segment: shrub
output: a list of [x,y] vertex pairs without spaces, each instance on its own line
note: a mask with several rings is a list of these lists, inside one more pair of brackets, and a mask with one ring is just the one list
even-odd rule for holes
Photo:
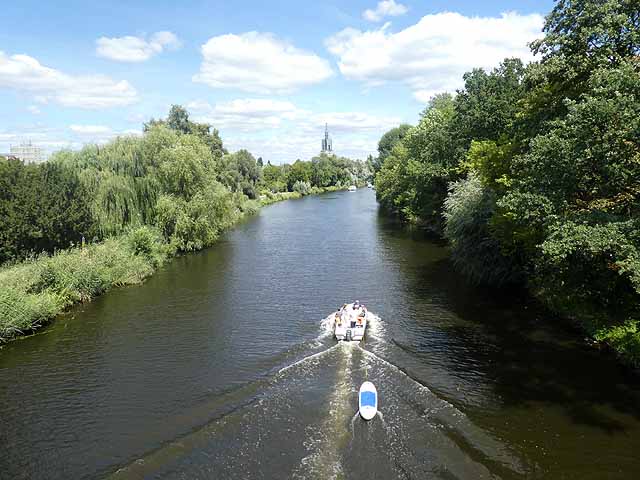
[[448,195],[444,203],[444,210],[443,214],[445,221],[444,235],[451,244],[453,261],[457,268],[475,283],[481,283],[493,285],[500,285],[521,281],[521,272],[513,260],[504,255],[501,251],[499,244],[493,237],[489,228],[489,221],[496,208],[495,197],[491,191],[483,186],[478,176],[472,172],[467,178],[451,184]]
[[293,185],[293,191],[299,193],[304,196],[310,194],[311,190],[311,185],[310,183],[306,181],[302,181],[298,180]]

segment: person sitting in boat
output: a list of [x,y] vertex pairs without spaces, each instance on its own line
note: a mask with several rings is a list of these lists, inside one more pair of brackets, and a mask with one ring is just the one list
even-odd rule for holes
[[338,311],[335,315],[335,322],[337,326],[341,326],[342,322],[341,314]]

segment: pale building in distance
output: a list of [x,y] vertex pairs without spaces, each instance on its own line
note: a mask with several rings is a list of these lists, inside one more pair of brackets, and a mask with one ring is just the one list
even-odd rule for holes
[[10,146],[10,150],[9,155],[17,158],[21,160],[26,164],[35,163],[43,163],[46,159],[45,155],[43,151],[40,147],[33,145],[30,140],[29,142],[24,142],[17,146]]
[[325,124],[325,133],[324,137],[321,142],[321,151],[322,153],[326,153],[328,154],[333,153],[332,144],[332,140],[328,132],[328,126],[329,125]]

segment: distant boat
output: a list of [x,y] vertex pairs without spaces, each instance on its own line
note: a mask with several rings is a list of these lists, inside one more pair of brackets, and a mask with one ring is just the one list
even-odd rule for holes
[[371,189],[373,188],[373,185],[370,183],[368,183],[367,186],[370,190]]
[[352,192],[356,191],[357,187],[353,185],[349,186],[348,190],[351,192]]

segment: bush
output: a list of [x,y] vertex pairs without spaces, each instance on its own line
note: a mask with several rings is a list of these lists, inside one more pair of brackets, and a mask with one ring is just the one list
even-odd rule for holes
[[[87,301],[114,286],[140,283],[154,272],[154,262],[159,265],[162,252],[167,247],[161,243],[148,245],[149,232],[137,232],[128,237],[109,239],[100,244],[58,252],[52,256],[42,255],[25,262],[0,270],[0,341],[5,341],[16,335],[37,327],[72,304]],[[135,254],[133,245],[137,245],[141,249]]]
[[126,235],[125,240],[135,255],[142,255],[156,268],[162,265],[167,258],[173,255],[171,247],[165,243],[161,233],[157,228],[149,226],[144,226],[132,229]]
[[517,267],[514,261],[506,256],[501,252],[499,243],[493,237],[489,229],[489,221],[496,209],[495,196],[491,190],[483,187],[480,180],[476,174],[472,173],[467,178],[451,184],[448,195],[444,203],[444,214],[445,222],[444,235],[450,242],[452,249],[452,258],[457,268],[474,282],[492,285],[501,285],[517,282],[522,280],[521,270]]
[[305,181],[299,181],[301,180],[297,181],[293,184],[293,191],[299,193],[304,196],[310,194],[311,190],[311,185],[309,182]]

